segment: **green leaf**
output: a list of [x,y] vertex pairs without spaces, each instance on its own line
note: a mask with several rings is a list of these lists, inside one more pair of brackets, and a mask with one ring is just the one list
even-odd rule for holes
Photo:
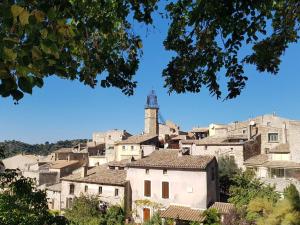
[[45,13],[43,11],[37,10],[33,12],[33,14],[38,22],[42,22],[43,21],[45,17]]
[[23,10],[19,16],[19,19],[22,26],[23,24],[23,26],[27,24],[29,24],[29,20],[28,20],[30,15],[28,11],[27,10]]
[[34,46],[31,51],[32,54],[32,58],[35,59],[41,59],[42,57],[42,53],[40,49],[39,50],[38,46]]
[[16,53],[11,49],[4,47],[4,54],[6,59],[10,61],[12,61],[16,60],[17,56],[17,53]]
[[18,85],[23,92],[24,90],[24,92],[32,94],[33,81],[32,77],[24,76],[25,77],[20,77],[18,80]]
[[44,40],[46,38],[48,34],[48,30],[47,29],[43,29],[39,32],[41,33],[41,36]]
[[139,49],[143,48],[143,44],[141,40],[140,39],[137,43],[137,45]]
[[44,83],[42,78],[38,77],[34,77],[34,82],[37,87],[41,88],[42,87]]
[[18,101],[23,98],[24,95],[21,91],[17,90],[13,90],[11,93],[12,96],[14,100]]
[[47,54],[51,54],[51,50],[50,47],[47,46],[43,43],[42,42],[40,46],[42,51]]
[[12,5],[11,7],[11,11],[13,15],[14,18],[18,17],[22,12],[24,9],[24,8],[19,6],[15,4],[16,5]]

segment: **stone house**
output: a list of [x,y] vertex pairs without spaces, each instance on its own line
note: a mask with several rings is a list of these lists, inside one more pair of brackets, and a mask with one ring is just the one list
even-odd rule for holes
[[127,175],[127,179],[130,183],[130,188],[132,191],[132,209],[134,221],[140,223],[146,221],[159,209],[165,209],[171,205],[187,206],[190,209],[205,209],[219,199],[218,188],[218,180],[217,176],[218,166],[215,157],[207,155],[203,156],[183,155],[179,150],[158,150],[146,157],[132,162],[128,164]]
[[154,151],[158,145],[158,136],[156,135],[150,135],[144,134],[142,135],[138,135],[132,136],[122,141],[116,142],[115,147],[115,160],[118,161],[125,159],[129,159],[133,157],[136,159],[138,159],[142,157],[142,155],[147,155]]
[[197,140],[182,140],[180,143],[180,148],[184,151],[189,151],[191,155],[214,155],[217,159],[221,157],[226,156],[233,157],[236,163],[240,168],[244,168],[244,161],[256,155],[260,154],[260,136],[256,136],[249,140],[245,136],[240,136],[220,137],[210,136],[205,138]]
[[257,176],[267,183],[276,185],[277,191],[283,192],[284,188],[290,184],[291,182],[295,184],[300,191],[300,154],[299,150],[300,144],[300,121],[291,120],[279,117],[275,115],[265,115],[251,119],[255,125],[256,131],[261,137],[261,154],[246,160],[244,164],[246,168],[254,170]]
[[39,157],[35,155],[23,154],[17,154],[17,155],[3,159],[2,162],[6,170],[7,169],[18,169],[22,171],[29,165],[32,164],[36,163],[39,161]]
[[61,210],[61,183],[58,183],[48,186],[45,187],[46,192],[47,196],[48,208],[51,210]]
[[126,210],[130,207],[127,200],[130,196],[126,179],[126,171],[124,170],[109,169],[107,166],[103,165],[104,166],[97,166],[89,169],[86,167],[82,167],[81,172],[72,174],[61,179],[62,184],[61,201],[61,209],[68,208],[72,206],[73,199],[82,195],[90,195],[97,196],[102,204],[114,205],[116,204],[124,206]]
[[92,141],[90,142],[88,142],[88,146],[103,144],[105,145],[105,150],[109,149],[113,149],[114,147],[115,142],[124,140],[131,136],[126,130],[122,130],[114,129],[115,130],[110,130],[103,132],[94,132],[92,136]]

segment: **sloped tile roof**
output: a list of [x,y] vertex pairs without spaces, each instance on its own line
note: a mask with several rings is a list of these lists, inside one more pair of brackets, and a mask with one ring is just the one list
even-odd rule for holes
[[255,156],[254,156],[248,159],[243,163],[246,165],[262,165],[268,161],[268,155],[266,154],[260,154]]
[[230,203],[219,202],[215,202],[210,208],[214,208],[215,209],[221,214],[227,214],[229,213],[234,209],[234,205]]
[[159,136],[155,135],[151,135],[146,134],[142,135],[137,135],[131,136],[124,140],[116,142],[116,144],[140,144],[144,142],[155,138]]
[[81,163],[77,160],[56,160],[58,161],[54,161],[51,163],[50,164],[49,168],[52,169],[59,169],[73,165]]
[[[243,145],[245,142],[243,137],[236,137],[232,136],[228,137],[216,137],[210,136],[205,138],[197,140],[182,140],[181,143],[183,144],[187,144],[204,145]],[[229,141],[231,139],[234,141]],[[239,139],[241,140],[243,141],[239,141]]]
[[167,218],[176,219],[187,221],[194,221],[203,222],[204,218],[205,218],[203,215],[203,210],[199,210],[181,206],[171,205],[165,210],[160,212],[160,216],[163,218]]
[[92,168],[87,171],[87,176],[83,177],[81,177],[81,173],[77,173],[61,178],[61,180],[71,181],[85,183],[105,184],[110,185],[116,185],[123,186],[126,182],[126,171],[124,170],[116,170],[108,169],[106,164],[101,166],[97,166]]
[[150,154],[150,155],[136,161],[130,162],[132,163],[127,164],[128,167],[139,167],[160,168],[181,169],[202,170],[206,168],[207,166],[215,157],[211,155],[183,155],[179,156],[179,151],[177,150],[173,150],[167,149],[169,150],[157,150]]
[[59,192],[61,191],[61,183],[57,183],[50,186],[47,186],[46,189],[47,190]]

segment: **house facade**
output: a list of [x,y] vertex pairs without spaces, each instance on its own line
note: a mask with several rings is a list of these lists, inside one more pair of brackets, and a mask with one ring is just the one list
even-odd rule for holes
[[140,223],[147,221],[157,209],[165,209],[171,205],[179,205],[197,209],[205,209],[219,199],[218,192],[217,171],[218,169],[216,160],[214,156],[199,156],[183,155],[177,150],[160,150],[154,152],[147,157],[135,161],[128,164],[127,175],[127,180],[129,181],[132,194],[132,209],[134,221]]
[[72,207],[72,204],[75,197],[79,197],[81,195],[88,195],[97,196],[100,202],[104,204],[113,205],[117,205],[116,204],[124,206],[127,210],[128,206],[128,201],[124,196],[128,197],[127,189],[126,172],[125,170],[120,170],[110,169],[106,166],[97,166],[92,168],[82,167],[82,170],[79,172],[62,178],[61,181],[62,190],[61,195],[61,209],[64,209]]
[[213,155],[217,158],[228,156],[234,158],[235,161],[238,167],[244,168],[244,161],[252,157],[252,156],[259,155],[261,151],[260,148],[260,137],[256,136],[249,140],[243,136],[232,136],[220,137],[210,136],[205,138],[197,140],[182,140],[180,143],[180,149],[187,151],[189,151],[191,155]]
[[115,160],[118,161],[125,159],[129,159],[133,157],[137,159],[141,158],[143,154],[147,155],[154,151],[158,145],[158,136],[156,135],[150,135],[145,134],[141,135],[138,135],[132,136],[125,140],[116,143],[115,146]]

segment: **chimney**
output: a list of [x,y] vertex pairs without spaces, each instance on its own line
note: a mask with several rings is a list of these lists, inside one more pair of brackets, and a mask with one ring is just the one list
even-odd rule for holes
[[285,144],[287,143],[287,134],[286,123],[283,123],[282,128],[282,143]]
[[81,178],[83,178],[87,176],[87,172],[88,168],[85,164],[82,168],[81,166]]

